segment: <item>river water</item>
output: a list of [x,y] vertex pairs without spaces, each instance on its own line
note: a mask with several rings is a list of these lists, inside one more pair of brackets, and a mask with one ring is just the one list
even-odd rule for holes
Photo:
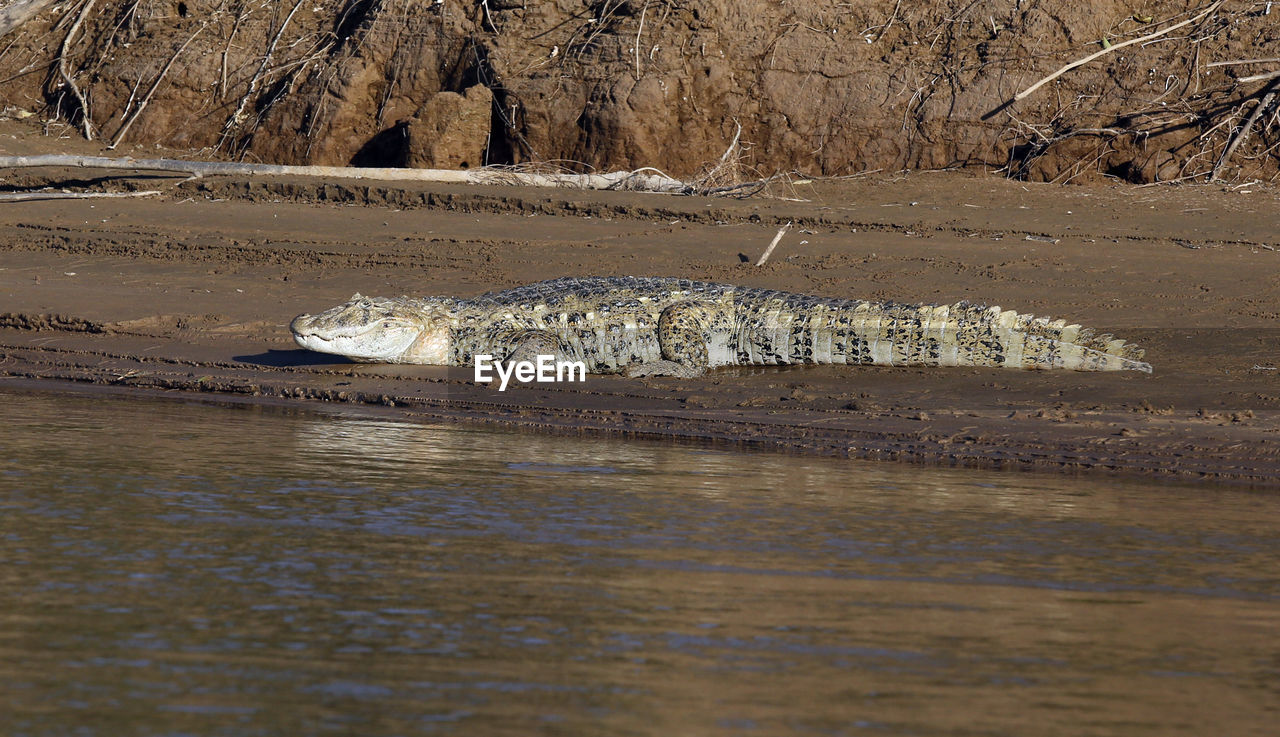
[[0,734],[9,735],[1051,735],[1275,735],[1280,721],[1280,498],[1272,492],[963,471],[702,450],[638,442],[568,439],[352,417],[119,398],[0,393]]

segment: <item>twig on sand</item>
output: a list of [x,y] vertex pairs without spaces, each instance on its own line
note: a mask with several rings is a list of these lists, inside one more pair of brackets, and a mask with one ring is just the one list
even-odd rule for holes
[[0,193],[0,202],[9,202],[58,199],[122,198],[138,197],[159,195],[163,193],[158,190],[145,190],[147,191],[125,192],[39,192],[15,193]]
[[785,179],[788,175],[783,172],[761,179],[729,185],[697,189],[695,193],[699,195],[708,196],[724,195],[749,189],[753,190],[737,198],[743,198],[749,197],[757,193],[776,180]]
[[1228,162],[1238,147],[1249,137],[1251,130],[1258,119],[1265,110],[1270,107],[1276,96],[1275,88],[1280,84],[1280,78],[1268,85],[1266,94],[1262,98],[1242,125],[1236,131],[1213,168],[1209,176],[1209,182],[1216,181],[1221,171]]
[[1217,0],[1203,11],[1190,18],[1150,34],[1119,43],[1111,45],[1096,52],[1066,65],[1028,87],[1014,96],[1013,100],[1018,101],[1024,99],[1045,84],[1067,72],[1090,62],[1100,57],[1118,50],[1127,46],[1155,39],[1172,31],[1198,21],[1214,12],[1223,4],[1226,0]]
[[66,58],[69,46],[94,4],[96,0],[85,0],[74,22],[65,36],[60,47],[57,64],[59,76],[75,98],[80,108],[82,128],[86,139],[93,140],[93,128],[87,100],[74,82],[67,69]]
[[764,265],[784,235],[792,225],[792,221],[789,221],[779,229],[771,242],[755,265],[759,267]]

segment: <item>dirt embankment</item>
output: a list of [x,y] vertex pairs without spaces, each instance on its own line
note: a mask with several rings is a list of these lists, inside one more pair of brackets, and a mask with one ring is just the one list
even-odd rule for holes
[[[1241,81],[1274,68],[1275,64],[1210,64],[1280,56],[1280,28],[1268,2],[1229,0],[1206,14],[1209,3],[1179,1],[1063,3],[1016,0],[779,3],[772,0],[443,0],[317,0],[280,3],[261,0],[120,0],[56,5],[3,37],[0,66],[8,70],[0,103],[132,146],[165,146],[276,163],[354,164],[453,167],[566,160],[597,168],[657,167],[683,177],[718,159],[742,125],[743,164],[759,173],[794,170],[833,176],[877,169],[975,167],[1038,181],[1077,181],[1109,175],[1139,183],[1206,175],[1256,108],[1251,135],[1221,170],[1225,178],[1272,178],[1280,171],[1273,80]],[[1007,107],[1014,94],[1068,62],[1193,18],[1198,19],[1157,38],[1112,52]]]

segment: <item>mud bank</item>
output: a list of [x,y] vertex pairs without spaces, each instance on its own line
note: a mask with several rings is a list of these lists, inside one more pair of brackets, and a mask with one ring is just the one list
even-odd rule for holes
[[[1081,181],[1109,176],[1136,182],[1207,176],[1255,109],[1253,132],[1218,173],[1228,179],[1273,178],[1279,170],[1280,127],[1263,107],[1274,109],[1273,57],[1280,56],[1280,31],[1266,2],[1101,1],[1084,4],[946,0],[777,3],[773,0],[503,0],[438,2],[326,0],[308,2],[107,0],[84,4],[56,4],[3,36],[0,65],[10,71],[0,88],[0,106],[119,144],[122,151],[161,145],[227,157],[278,163],[441,167],[556,161],[606,169],[658,167],[677,177],[694,176],[739,136],[745,178],[793,170],[822,174],[965,167],[1039,181]],[[1104,55],[1015,102],[1014,96],[1057,69],[1101,51]]]
[[[780,450],[970,466],[1110,472],[1280,485],[1280,312],[1280,210],[1275,191],[1221,188],[1054,187],[948,174],[919,174],[802,184],[803,202],[485,187],[344,185],[302,180],[205,180],[182,183],[160,199],[13,202],[0,207],[0,375],[12,382],[62,383],[203,397],[369,408],[433,420],[493,423],[542,431],[619,434]],[[670,275],[822,294],[917,302],[979,301],[1080,322],[1144,345],[1154,375],[987,370],[818,367],[725,369],[698,380],[589,377],[587,384],[537,385],[497,392],[473,383],[470,370],[357,364],[297,349],[286,328],[290,319],[361,294],[469,295],[561,275]],[[795,223],[764,268],[751,265],[782,223]]]

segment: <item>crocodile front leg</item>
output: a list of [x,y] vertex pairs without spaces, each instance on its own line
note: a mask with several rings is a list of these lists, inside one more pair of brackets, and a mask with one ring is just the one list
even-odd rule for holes
[[709,359],[706,327],[711,321],[709,306],[694,302],[680,302],[666,307],[659,316],[657,328],[659,345],[664,359],[633,365],[625,369],[624,374],[629,377],[658,376],[673,376],[681,378],[695,378],[704,374],[709,366]]

